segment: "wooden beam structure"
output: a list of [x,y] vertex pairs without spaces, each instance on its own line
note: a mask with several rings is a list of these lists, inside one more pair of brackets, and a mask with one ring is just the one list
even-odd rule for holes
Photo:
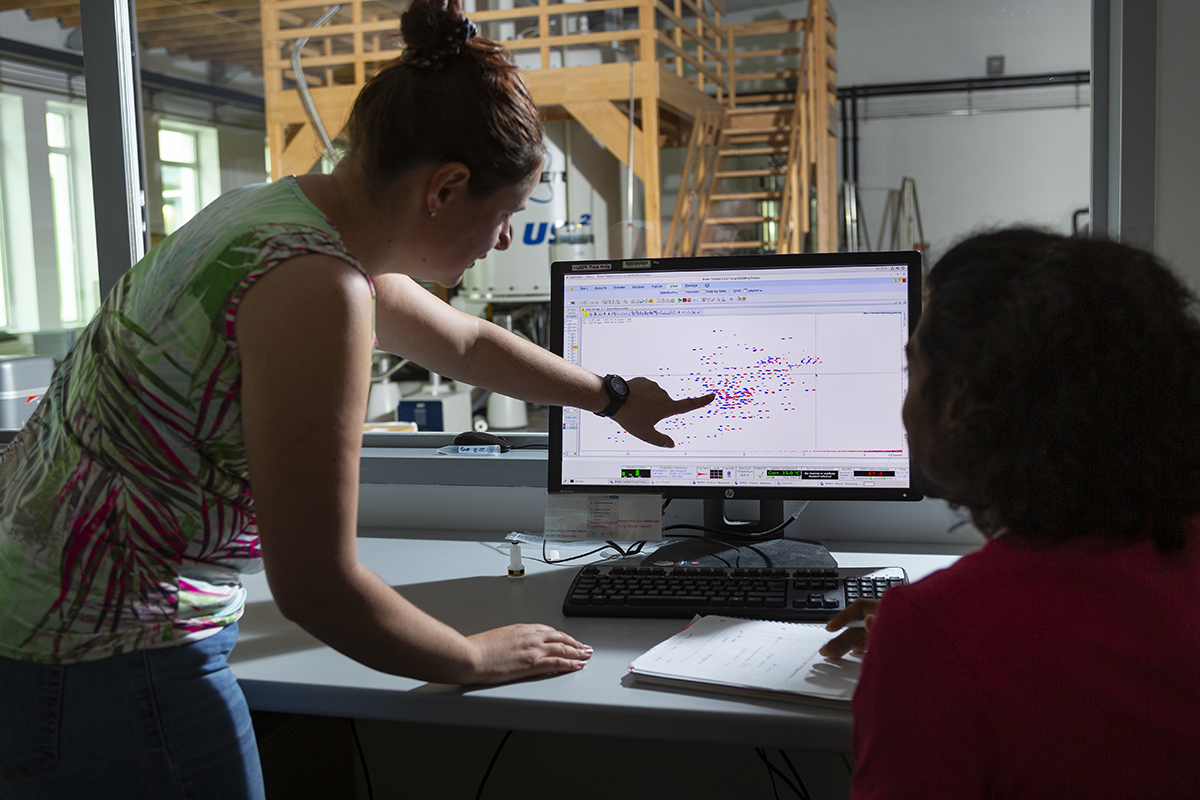
[[[725,26],[722,0],[588,0],[566,3],[537,0],[536,4],[514,7],[512,0],[465,0],[466,10],[485,35],[502,42],[512,52],[533,97],[548,119],[573,119],[581,124],[642,182],[647,256],[661,256],[666,233],[662,228],[661,147],[685,144],[698,117],[737,105],[740,83],[751,77],[757,86],[795,73],[786,60],[800,62],[801,48],[777,48],[768,56],[781,65],[738,78],[733,50],[735,26]],[[321,157],[321,145],[296,87],[302,80],[328,135],[334,139],[342,130],[358,90],[381,65],[401,54],[396,37],[400,3],[371,0],[348,0],[319,28],[316,23],[332,6],[305,0],[261,0],[262,54],[272,178],[310,170]],[[308,38],[302,49],[299,76],[292,70],[291,53],[295,41]],[[794,30],[805,21],[783,20],[770,22],[771,29]],[[232,0],[222,0],[221,13],[233,15],[240,6]]]

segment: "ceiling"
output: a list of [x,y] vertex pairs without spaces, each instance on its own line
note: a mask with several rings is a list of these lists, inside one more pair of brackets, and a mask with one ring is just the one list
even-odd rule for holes
[[[259,0],[136,0],[136,22],[139,42],[147,49],[164,49],[172,56],[187,56],[195,60],[240,66],[255,74],[262,75],[263,51]],[[77,29],[82,25],[79,0],[0,0],[0,11],[23,9],[31,20],[56,19],[63,30]]]

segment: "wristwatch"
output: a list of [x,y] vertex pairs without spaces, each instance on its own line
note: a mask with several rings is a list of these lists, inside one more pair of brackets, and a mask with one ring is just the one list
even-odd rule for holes
[[612,417],[621,409],[629,397],[630,391],[628,383],[622,377],[612,374],[604,376],[603,383],[604,387],[610,398],[610,403],[601,411],[595,413],[600,416],[607,417]]

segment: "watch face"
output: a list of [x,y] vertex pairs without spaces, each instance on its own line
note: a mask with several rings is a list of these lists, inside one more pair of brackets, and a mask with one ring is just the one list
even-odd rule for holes
[[610,385],[616,394],[623,397],[628,395],[629,389],[625,380],[619,376],[613,375],[610,381]]

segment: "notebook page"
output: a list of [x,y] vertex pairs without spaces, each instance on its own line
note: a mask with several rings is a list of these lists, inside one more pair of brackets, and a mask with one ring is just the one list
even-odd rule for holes
[[852,697],[861,669],[861,657],[850,654],[840,659],[826,659],[817,652],[832,636],[822,625],[707,616],[696,619],[689,627],[638,657],[629,667],[635,675],[703,683],[749,689],[791,693],[847,701]]

